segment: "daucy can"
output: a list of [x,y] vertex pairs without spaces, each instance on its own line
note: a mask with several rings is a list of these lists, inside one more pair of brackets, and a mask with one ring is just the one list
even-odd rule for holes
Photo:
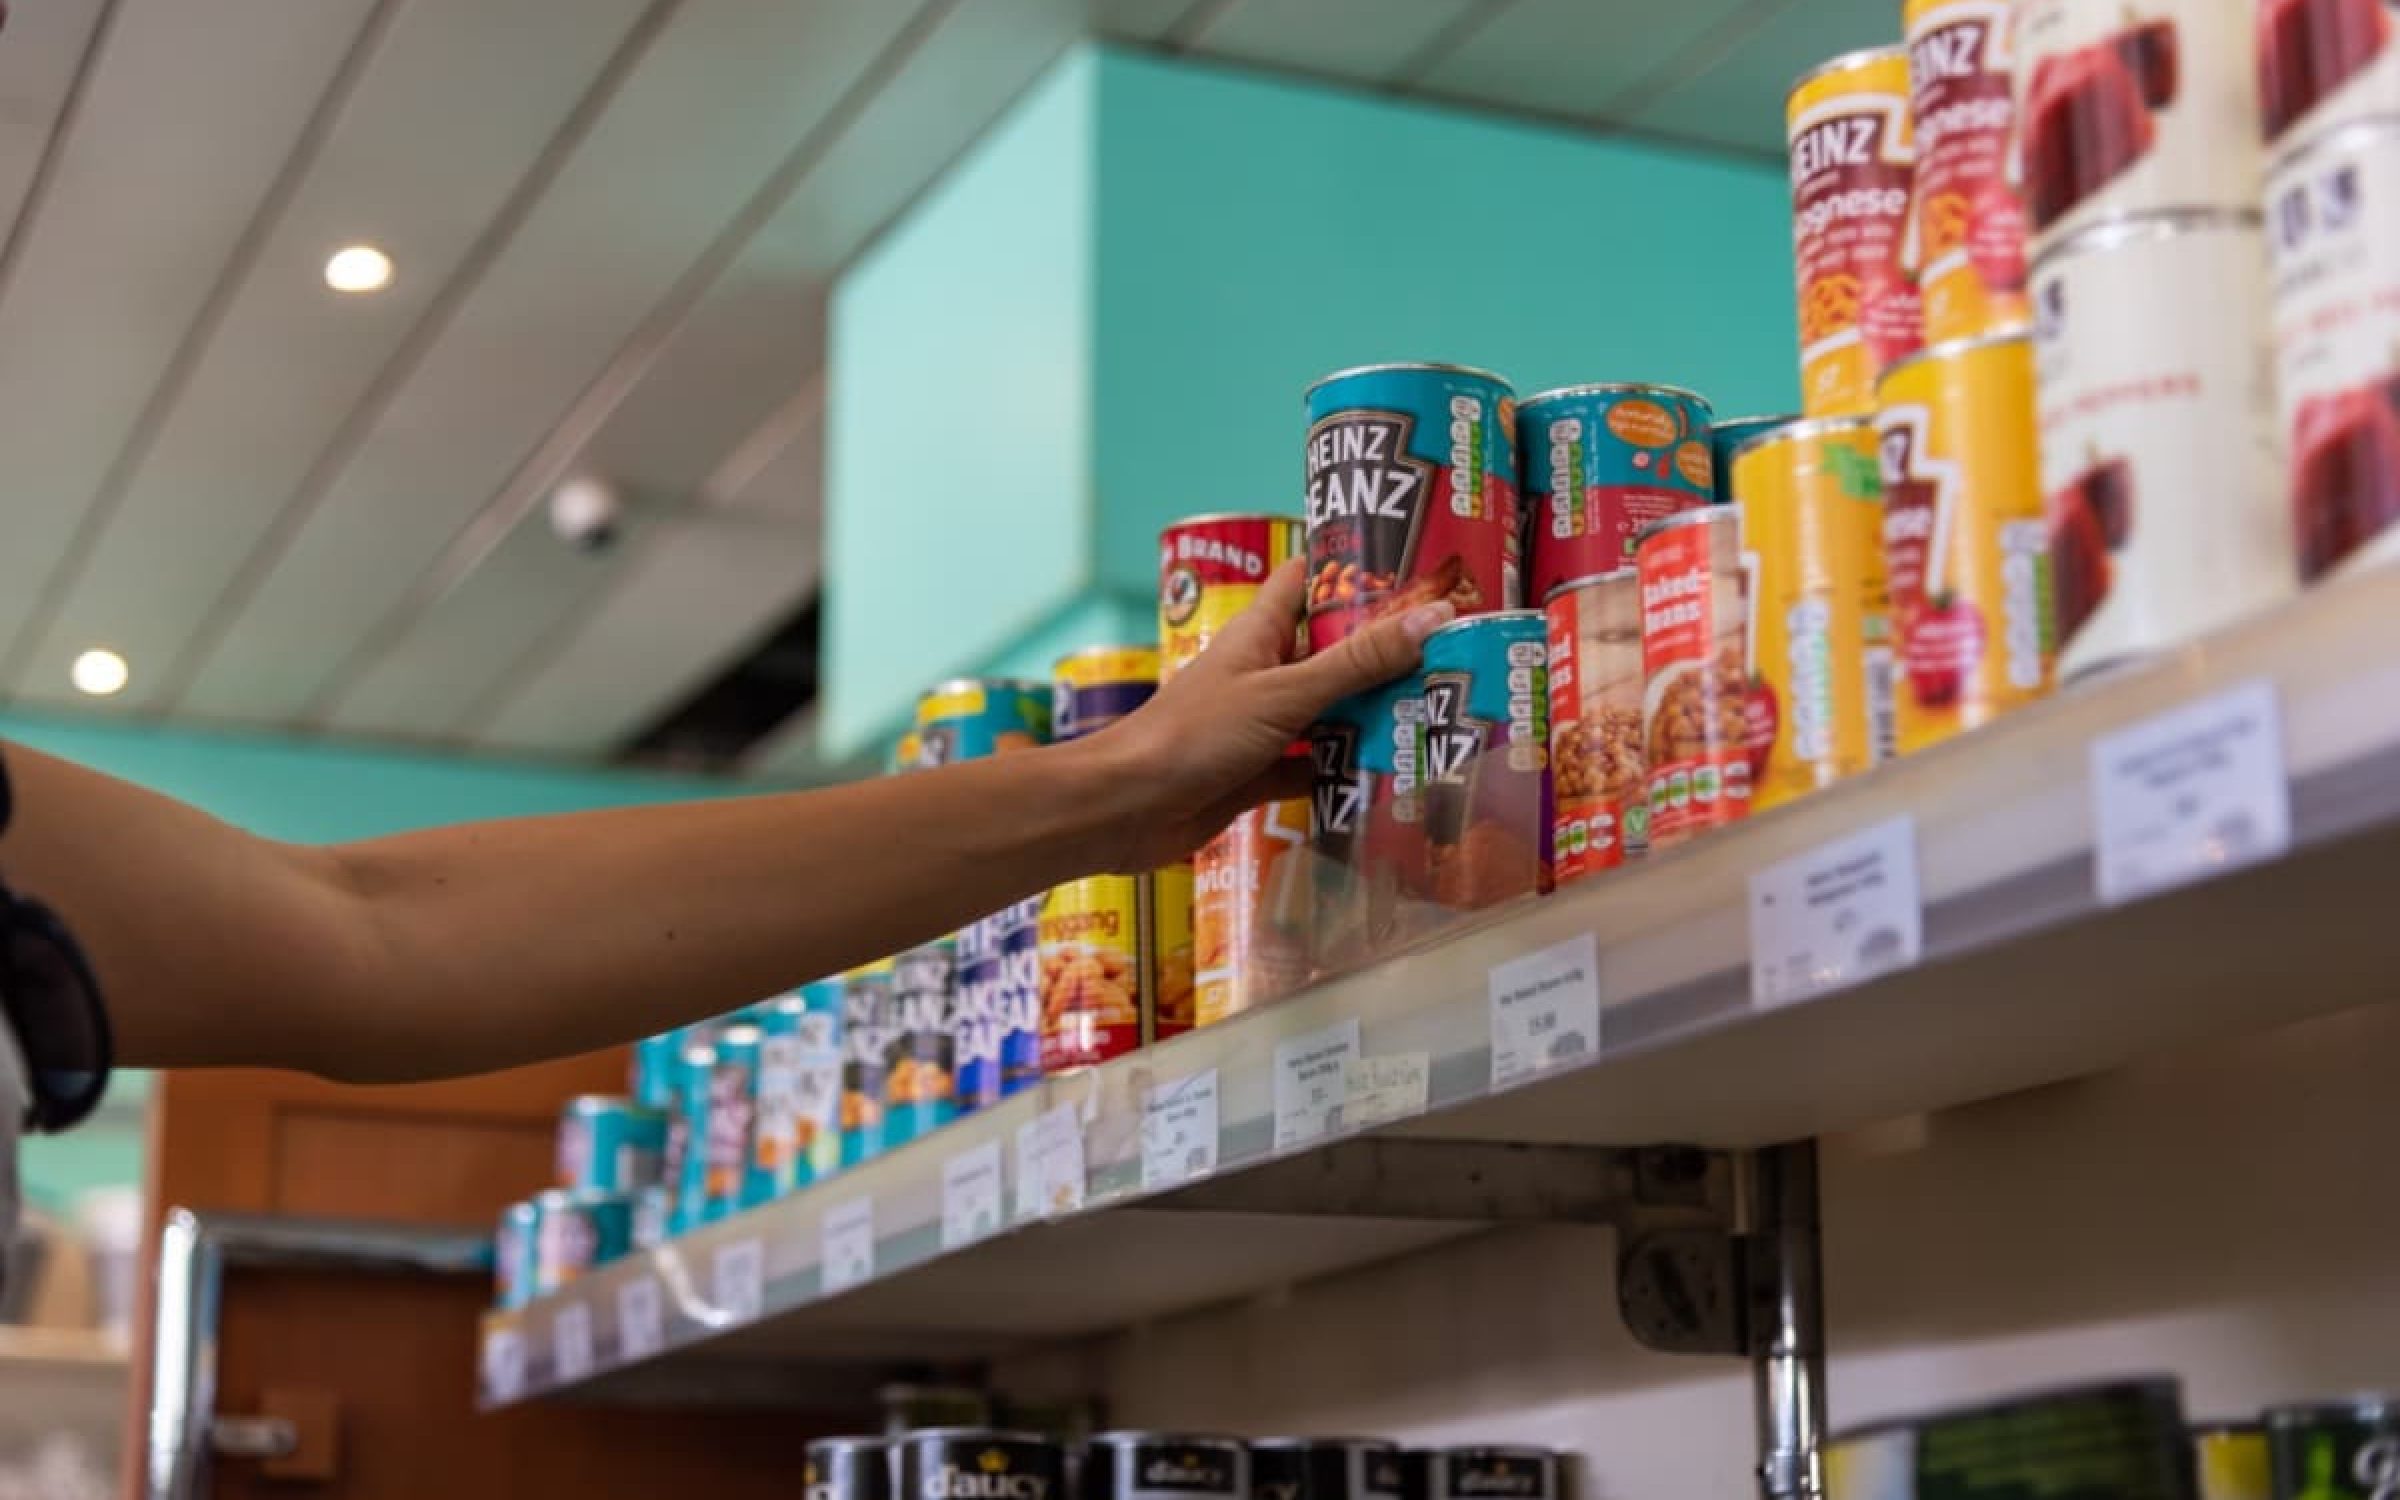
[[627,1255],[632,1245],[632,1199],[626,1194],[549,1190],[533,1199],[536,1219],[533,1292],[537,1297],[555,1293],[589,1271]]
[[2085,0],[2017,0],[2014,46],[2022,185],[2033,253],[2106,218],[2165,210],[2255,208],[2261,157],[2254,76],[2238,6],[2219,0],[2150,0],[2138,8]]
[[539,1211],[531,1200],[509,1203],[498,1216],[494,1239],[494,1302],[500,1310],[512,1310],[523,1306],[533,1298],[537,1274],[536,1264]]
[[1564,581],[1629,565],[1636,533],[1653,520],[1711,501],[1714,493],[1710,407],[1696,394],[1663,385],[1604,384],[1567,387],[1526,398],[1518,407],[1520,473],[1531,525],[1529,597],[1539,600]]
[[885,1080],[890,1040],[895,1031],[893,992],[895,967],[889,958],[850,970],[842,976],[841,1046],[842,1059],[838,1113],[841,1167],[850,1168],[878,1156],[885,1150]]
[[717,1055],[713,1041],[687,1044],[680,1053],[677,1082],[678,1099],[671,1127],[669,1157],[675,1161],[676,1170],[669,1184],[675,1193],[669,1231],[678,1235],[709,1221],[708,1166],[709,1124]]
[[1328,708],[1309,732],[1313,773],[1308,873],[1312,891],[1311,952],[1318,971],[1338,971],[1360,965],[1400,946],[1422,931],[1430,915],[1430,870],[1423,810],[1417,784],[1417,741],[1425,719],[1421,677],[1413,673],[1376,690],[1346,698]]
[[890,1021],[886,1036],[884,1140],[886,1150],[918,1138],[955,1119],[959,1112],[956,1084],[956,942],[947,936],[906,950],[893,958]]
[[1551,889],[1552,871],[1546,620],[1542,611],[1518,610],[1450,622],[1424,641],[1422,673],[1423,723],[1417,744],[1418,783],[1423,804],[1431,892],[1439,904],[1454,909],[1475,909]]
[[557,1140],[558,1186],[572,1190],[626,1192],[660,1180],[666,1133],[666,1114],[621,1097],[588,1095],[570,1098],[562,1112]]
[[952,1015],[957,1098],[961,1111],[972,1112],[1037,1084],[1041,1076],[1039,921],[1045,898],[1037,895],[963,927],[957,938],[957,996]]
[[889,1439],[877,1436],[837,1436],[815,1439],[806,1445],[804,1460],[804,1500],[890,1500],[892,1492],[892,1458]]
[[1066,1500],[1065,1456],[1057,1444],[1028,1434],[965,1428],[935,1428],[906,1432],[895,1439],[898,1500]]
[[918,740],[918,763],[929,766],[944,765],[1046,744],[1050,734],[1050,691],[1047,683],[1006,679],[963,678],[942,683],[921,694],[916,710],[915,730]]
[[2267,185],[2272,274],[2272,315],[2279,416],[2288,475],[2283,488],[2295,526],[2299,571],[2309,581],[2341,566],[2400,554],[2400,352],[2400,120],[2347,128],[2278,163]]
[[709,1223],[729,1215],[744,1205],[744,1188],[754,1145],[759,1058],[763,1035],[758,1027],[745,1023],[724,1028],[717,1036],[713,1069],[707,1087],[706,1127],[696,1138],[701,1141],[705,1178],[703,1219]]
[[1895,694],[1898,748],[1904,756],[1994,719],[2049,691],[2055,648],[2048,544],[2036,463],[2031,338],[2022,334],[1937,346],[1894,367],[1882,382],[1876,434],[1884,498],[1884,556],[1900,670]]
[[[1178,885],[1189,893],[1193,1025],[1209,1024],[1257,1006],[1305,983],[1307,968],[1307,903],[1300,858],[1288,858],[1308,842],[1308,802],[1292,800],[1265,804],[1234,819],[1223,832],[1196,851],[1185,875],[1161,870],[1154,895],[1161,928],[1161,1016],[1172,1017],[1178,981],[1169,929],[1178,917]],[[1218,630],[1248,606],[1272,569],[1304,552],[1303,524],[1297,519],[1262,514],[1189,517],[1161,534],[1159,626],[1161,682],[1197,657]]]
[[2190,1430],[2197,1479],[2196,1500],[2274,1500],[2272,1473],[2266,1428],[2260,1422],[2196,1424]]
[[2400,45],[2395,45],[2395,26],[2388,4],[2359,0],[2255,0],[2254,38],[2260,122],[2270,153],[2279,153],[2370,117],[2400,113]]
[[1255,1440],[1251,1445],[1252,1485],[1258,1500],[1399,1500],[1405,1485],[1400,1450],[1382,1439],[1325,1437],[1278,1437]]
[[2009,0],[1907,0],[1902,15],[1910,62],[1912,124],[1916,157],[1912,193],[1916,265],[1927,343],[1977,336],[2020,324],[2026,319],[2026,213],[2011,178],[2014,116]]
[[2191,1492],[2191,1462],[2174,1381],[2126,1380],[2040,1393],[1931,1415],[1916,1423],[1913,1496],[1956,1496],[1964,1500],[2041,1495],[2046,1500],[2186,1500]]
[[838,1169],[842,987],[839,980],[822,980],[768,1003],[758,1022],[762,1035],[750,1184],[744,1198],[762,1201],[808,1184]]
[[1643,678],[1638,574],[1629,567],[1560,585],[1546,599],[1555,880],[1560,886],[1592,873],[1617,867],[1647,847],[1648,803],[1642,743]]
[[1240,1440],[1228,1437],[1160,1432],[1114,1431],[1097,1434],[1089,1440],[1079,1475],[1078,1500],[1251,1500],[1248,1447]]
[[1442,1449],[1429,1456],[1427,1493],[1430,1500],[1560,1500],[1559,1455],[1547,1449],[1511,1446],[1473,1446]]
[[1786,101],[1801,346],[1803,412],[1812,415],[1853,413],[1870,408],[1880,371],[1922,344],[1919,298],[1904,257],[1914,156],[1909,121],[1909,66],[1904,48],[1891,46],[1837,56],[1799,78]]
[[2363,1396],[2343,1402],[2277,1407],[2266,1413],[2276,1500],[2388,1500],[2400,1491],[2400,1398]]
[[1896,753],[1893,696],[1894,666],[1882,545],[1883,515],[1873,420],[1865,416],[1802,421],[1753,440],[1735,458],[1735,488],[1749,565],[1755,673],[1746,716],[1755,810],[1765,810],[1869,768]]
[[2265,249],[2256,215],[2199,213],[2119,220],[2089,230],[2047,252],[2035,267],[2038,423],[2062,678],[2167,647],[2277,602],[2297,588],[2285,510],[2279,502],[2267,350]]
[[1732,467],[1734,453],[1752,438],[1798,420],[1798,414],[1788,413],[1779,415],[1760,415],[1718,420],[1712,424],[1711,437],[1714,498],[1719,504],[1732,501]]
[[1747,708],[1751,678],[1746,589],[1737,515],[1728,507],[1710,507],[1661,520],[1645,531],[1637,548],[1644,686],[1642,730],[1651,848],[1665,848],[1748,815],[1752,800]]
[[1340,372],[1318,381],[1307,393],[1306,497],[1307,606],[1310,649],[1323,650],[1375,619],[1446,598],[1463,615],[1511,607],[1517,602],[1506,575],[1518,521],[1515,402],[1508,384],[1486,372],[1444,365],[1381,365]]

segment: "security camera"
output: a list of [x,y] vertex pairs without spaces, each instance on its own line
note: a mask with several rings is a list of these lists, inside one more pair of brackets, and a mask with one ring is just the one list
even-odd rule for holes
[[561,540],[582,551],[598,553],[610,549],[620,538],[625,504],[622,496],[613,485],[599,478],[584,476],[568,480],[556,489],[549,500],[549,517],[552,530]]

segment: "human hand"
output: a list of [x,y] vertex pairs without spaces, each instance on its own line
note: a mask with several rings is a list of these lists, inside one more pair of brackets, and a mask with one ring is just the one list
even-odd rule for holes
[[1271,574],[1251,606],[1224,627],[1201,655],[1179,671],[1145,706],[1089,742],[1112,762],[1111,774],[1135,778],[1141,793],[1115,865],[1138,871],[1182,860],[1244,810],[1268,800],[1308,795],[1312,773],[1306,760],[1286,753],[1328,706],[1349,695],[1379,686],[1417,666],[1424,637],[1454,617],[1448,602],[1431,603],[1373,623],[1322,653],[1293,661],[1304,596],[1305,565],[1293,560]]

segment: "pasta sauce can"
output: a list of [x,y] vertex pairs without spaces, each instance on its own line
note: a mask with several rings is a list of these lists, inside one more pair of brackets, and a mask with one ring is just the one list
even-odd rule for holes
[[1542,611],[1516,610],[1451,622],[1426,637],[1422,665],[1423,725],[1417,740],[1417,780],[1423,800],[1430,891],[1437,904],[1455,910],[1475,909],[1551,889],[1553,872],[1547,671],[1547,625]]
[[1714,506],[1657,521],[1642,534],[1637,554],[1644,684],[1643,740],[1651,848],[1665,848],[1748,815],[1753,798],[1747,712],[1751,676],[1746,584],[1736,512]]
[[1914,154],[1909,118],[1910,74],[1905,48],[1890,46],[1836,56],[1798,79],[1786,100],[1801,345],[1803,411],[1809,415],[1844,414],[1869,409],[1880,371],[1922,344],[1921,311],[1905,255]]
[[1907,0],[1902,14],[1908,49],[1915,162],[1912,192],[1914,256],[1923,314],[1923,336],[1928,343],[1975,336],[2024,322],[2026,315],[2026,214],[2010,175],[2014,133],[2010,9],[2009,0]]
[[1702,397],[1676,387],[1625,383],[1574,386],[1540,393],[1519,403],[1517,424],[1523,490],[1530,518],[1530,597],[1543,600],[1559,583],[1629,565],[1636,533],[1654,519],[1712,501],[1711,409]]
[[1560,584],[1545,601],[1551,734],[1554,876],[1559,885],[1621,865],[1647,847],[1648,805],[1642,744],[1642,662],[1638,574],[1629,567]]

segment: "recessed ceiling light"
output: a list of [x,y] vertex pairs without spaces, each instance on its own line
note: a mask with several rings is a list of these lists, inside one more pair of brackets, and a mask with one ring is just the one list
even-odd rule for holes
[[392,280],[393,266],[390,257],[377,247],[365,244],[353,244],[338,249],[327,261],[324,274],[327,284],[335,290],[351,293],[366,293],[384,289]]
[[129,680],[129,667],[124,657],[112,650],[94,648],[83,652],[74,659],[70,675],[74,686],[83,693],[94,696],[109,696],[121,691]]

